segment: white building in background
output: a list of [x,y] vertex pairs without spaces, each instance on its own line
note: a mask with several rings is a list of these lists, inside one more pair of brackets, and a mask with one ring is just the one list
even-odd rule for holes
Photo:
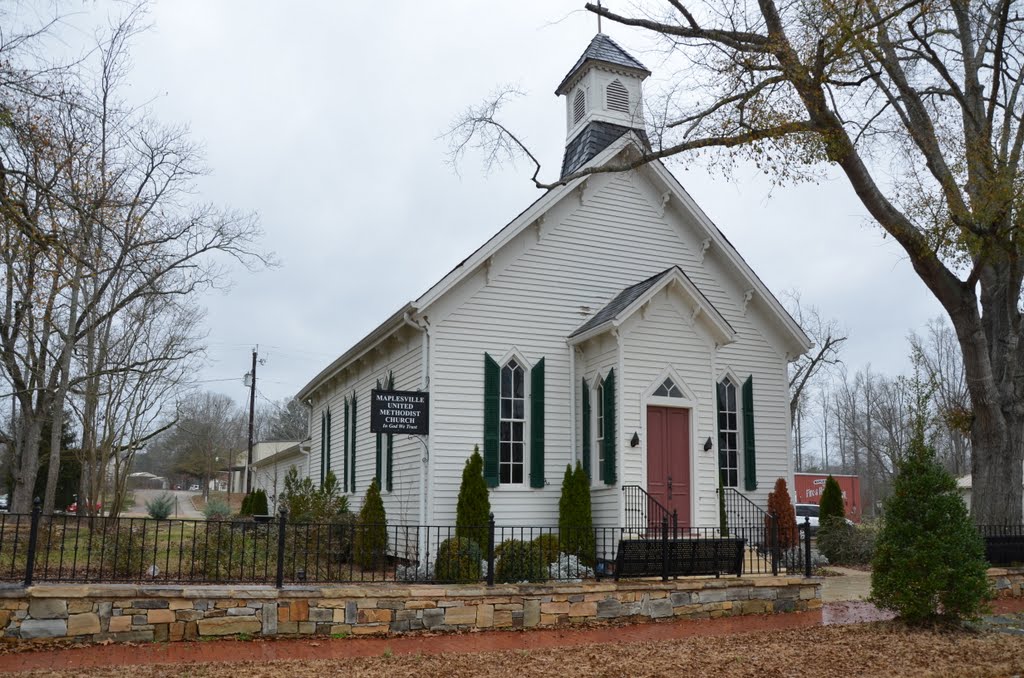
[[[390,523],[453,524],[463,464],[477,445],[483,455],[493,513],[502,525],[556,525],[560,487],[566,465],[580,461],[589,473],[596,525],[625,524],[624,486],[639,487],[679,515],[681,525],[717,526],[716,488],[720,479],[763,507],[776,478],[792,479],[787,365],[811,346],[807,337],[727,239],[659,160],[627,172],[592,174],[547,191],[426,292],[404,306],[319,373],[298,394],[312,409],[308,466],[296,451],[292,456],[318,482],[332,469],[356,511],[372,478],[379,478]],[[561,176],[634,158],[648,143],[642,120],[642,84],[650,72],[606,36],[599,33],[555,90],[566,99],[567,140]],[[429,436],[377,435],[370,432],[370,390],[378,387],[429,392]]]
[[301,442],[293,441],[271,441],[255,443],[253,447],[252,482],[252,489],[263,489],[268,496],[269,507],[272,511],[277,509],[277,497],[284,491],[284,479],[290,469],[296,468],[302,478],[309,475],[309,440]]

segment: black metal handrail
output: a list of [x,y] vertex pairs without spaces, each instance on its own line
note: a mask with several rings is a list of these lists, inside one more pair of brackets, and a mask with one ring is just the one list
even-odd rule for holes
[[670,511],[642,488],[636,485],[622,485],[622,491],[624,496],[625,516],[625,528],[642,535],[649,533],[657,534],[666,519],[674,532],[678,529],[678,514],[674,511]]
[[734,488],[727,487],[716,490],[723,492],[725,512],[730,536],[744,538],[747,544],[755,548],[756,556],[770,562],[773,573],[777,574],[781,555],[778,545],[778,525],[774,515],[770,513]]

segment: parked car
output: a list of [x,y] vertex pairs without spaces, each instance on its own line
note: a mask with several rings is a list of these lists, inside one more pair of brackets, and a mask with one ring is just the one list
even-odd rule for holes
[[4,495],[0,495],[0,511],[8,511],[9,507],[9,499],[7,494],[2,494]]
[[[795,504],[795,511],[798,528],[802,533],[805,528],[805,517],[809,519],[810,530],[811,536],[815,536],[819,528],[820,506],[817,504]],[[845,520],[847,524],[852,526],[854,522],[847,518]]]
[[[66,510],[66,513],[73,514],[77,514],[78,510],[78,502],[76,501],[69,505]],[[102,506],[100,502],[97,502],[95,506],[95,512],[100,515]]]
[[795,504],[795,511],[798,528],[802,533],[805,528],[805,518],[809,518],[810,532],[813,537],[816,533],[819,526],[819,515],[820,507],[816,504]]
[[198,491],[200,490],[200,486],[198,484],[194,484],[189,487],[189,491]]

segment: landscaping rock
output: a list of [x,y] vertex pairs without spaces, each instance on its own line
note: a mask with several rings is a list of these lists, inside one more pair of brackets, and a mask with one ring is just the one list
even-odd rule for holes
[[22,622],[20,629],[21,639],[54,638],[63,637],[67,635],[67,622],[63,619],[28,619]]
[[48,598],[35,598],[30,601],[29,608],[29,616],[35,620],[54,619],[66,619],[68,616],[67,603],[64,599]]

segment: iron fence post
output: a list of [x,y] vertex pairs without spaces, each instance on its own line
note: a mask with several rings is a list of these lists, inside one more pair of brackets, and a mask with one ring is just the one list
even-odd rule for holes
[[280,516],[278,526],[277,561],[276,566],[276,588],[283,588],[284,570],[284,559],[286,530],[287,508],[283,507],[280,510]]
[[674,507],[672,514],[673,538],[678,538],[678,511]]
[[769,513],[770,531],[770,547],[772,566],[772,570],[773,576],[778,576],[779,570],[780,548],[779,540],[778,517],[775,513]]
[[804,532],[805,560],[805,577],[810,577],[812,576],[811,541],[809,516],[805,516]]
[[495,525],[494,514],[490,512],[488,522],[488,532],[487,555],[488,570],[486,582],[488,586],[493,586],[495,576],[494,569],[495,547]]
[[666,514],[662,519],[662,580],[667,582],[668,578],[669,569],[668,534],[668,517]]
[[34,568],[38,537],[38,531],[41,514],[41,500],[37,495],[33,502],[33,507],[30,524],[30,529],[28,549],[24,582],[24,587],[30,587],[33,583]]

